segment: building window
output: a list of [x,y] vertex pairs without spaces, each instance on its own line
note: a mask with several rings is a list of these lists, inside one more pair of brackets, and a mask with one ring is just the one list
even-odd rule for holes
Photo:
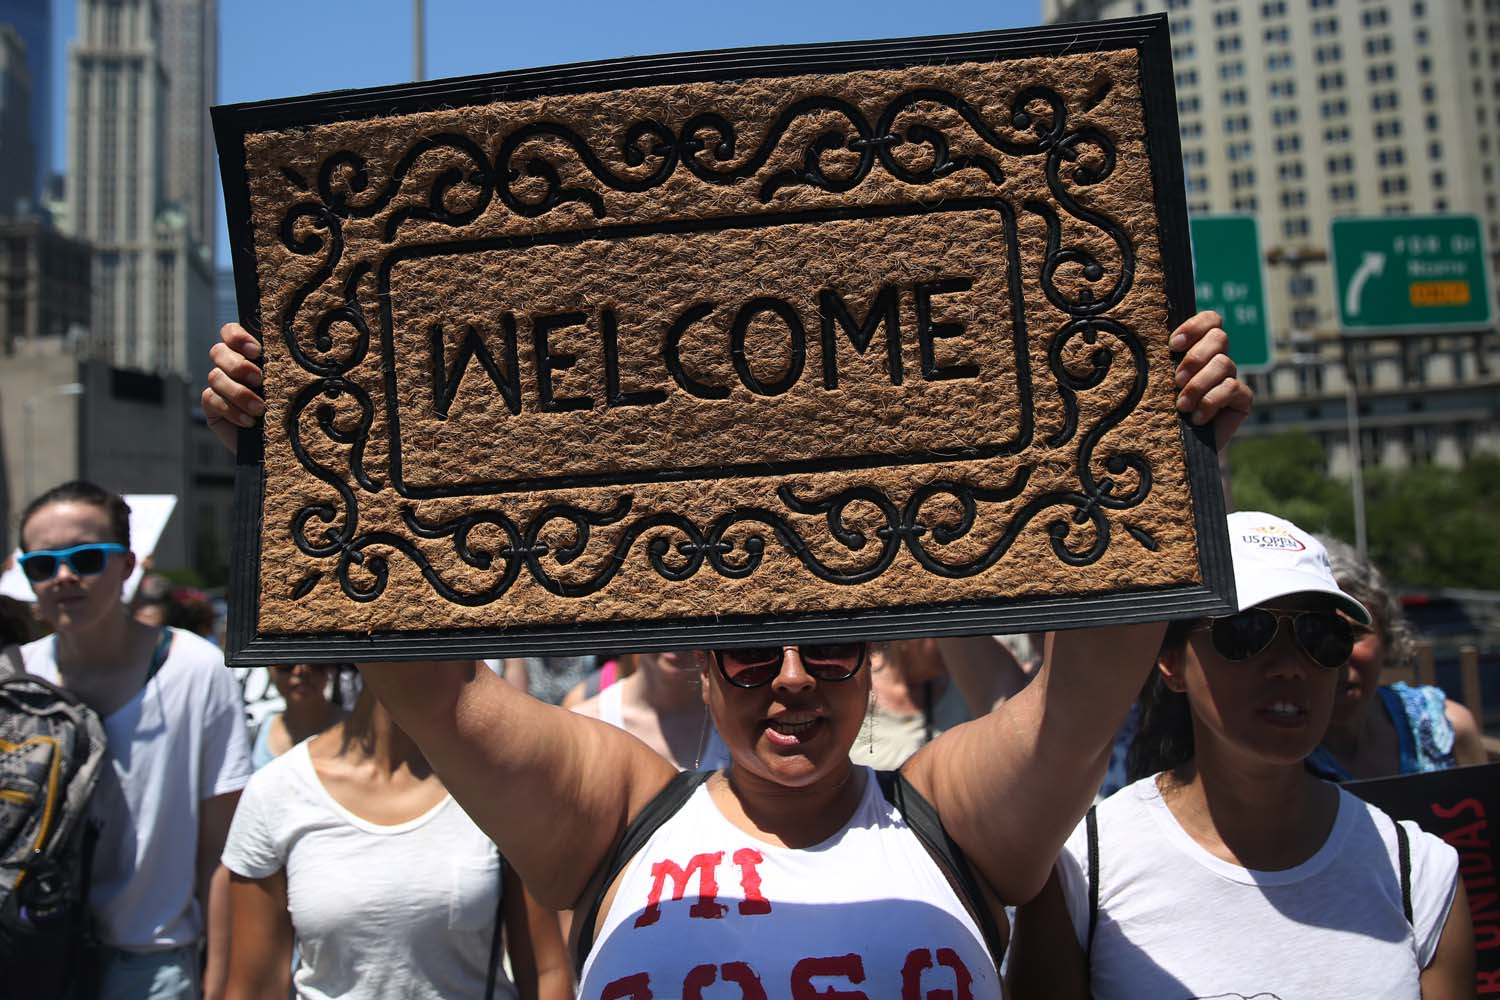
[[1402,132],[1401,121],[1398,119],[1389,119],[1376,122],[1374,131],[1376,138],[1390,138],[1399,137]]
[[1440,127],[1440,119],[1438,114],[1434,113],[1428,113],[1425,118],[1425,126],[1428,131],[1437,131]]
[[1198,74],[1196,69],[1188,69],[1180,71],[1175,74],[1176,83],[1178,87],[1192,86],[1196,86],[1198,82]]
[[1425,0],[1415,0],[1412,4],[1412,16],[1417,19],[1426,15],[1426,5]]
[[1345,77],[1343,71],[1334,71],[1332,72],[1320,74],[1318,78],[1318,86],[1320,91],[1324,91],[1332,89],[1342,89],[1345,85]]
[[1316,292],[1316,278],[1313,274],[1297,273],[1291,276],[1288,282],[1288,289],[1291,296],[1295,298],[1312,298]]
[[1440,142],[1431,142],[1428,147],[1428,153],[1429,159],[1436,160],[1442,159],[1442,146]]
[[1381,149],[1377,152],[1377,161],[1381,167],[1405,164],[1404,147],[1390,147]]
[[1312,31],[1315,36],[1320,36],[1333,35],[1338,33],[1339,25],[1339,21],[1337,17],[1327,17],[1316,19],[1312,23]]
[[1216,49],[1221,54],[1241,51],[1242,47],[1242,43],[1241,38],[1237,35],[1221,36],[1216,39]]
[[1337,63],[1342,61],[1342,48],[1338,43],[1320,46],[1315,49],[1315,63],[1322,64],[1331,62]]
[[1285,126],[1297,123],[1298,119],[1298,110],[1294,105],[1272,108],[1271,119],[1273,126]]
[[1284,236],[1290,238],[1308,235],[1310,227],[1308,218],[1300,217],[1289,217],[1283,220],[1282,230]]
[[1215,26],[1221,28],[1238,24],[1239,21],[1238,10],[1233,8],[1228,8],[1215,12],[1214,19]]
[[1329,191],[1330,199],[1335,202],[1348,201],[1352,201],[1356,199],[1357,195],[1357,187],[1353,182],[1349,182],[1330,186]]
[[1299,152],[1301,148],[1300,136],[1295,134],[1279,136],[1275,139],[1275,146],[1276,152],[1282,154]]
[[1392,38],[1387,35],[1382,35],[1365,40],[1364,49],[1367,55],[1374,56],[1387,54],[1392,51]]
[[1248,132],[1250,129],[1250,118],[1246,115],[1228,116],[1224,121],[1224,132],[1232,134]]
[[1222,103],[1227,106],[1245,106],[1248,102],[1248,98],[1246,89],[1242,87],[1223,90],[1221,97]]
[[1265,44],[1289,44],[1290,36],[1289,28],[1283,25],[1265,29],[1263,35]]
[[1227,153],[1229,161],[1237,161],[1251,159],[1253,155],[1253,144],[1247,140],[1237,142],[1227,145]]
[[1199,175],[1187,177],[1185,185],[1186,190],[1190,192],[1207,192],[1209,188],[1208,179],[1206,176]]
[[1179,98],[1178,103],[1179,113],[1183,114],[1196,112],[1200,110],[1201,102],[1197,95]]
[[1195,54],[1195,44],[1189,40],[1178,45],[1174,45],[1172,49],[1173,59],[1178,62],[1194,58]]
[[1278,17],[1285,16],[1286,12],[1286,5],[1285,0],[1274,0],[1274,2],[1267,2],[1262,4],[1261,11],[1261,16],[1268,19]]
[[1409,185],[1406,177],[1398,175],[1381,179],[1381,193],[1388,196],[1407,193]]
[[1294,97],[1296,92],[1296,87],[1295,80],[1291,79],[1272,80],[1269,89],[1271,96],[1289,98]]
[[1395,79],[1396,71],[1393,63],[1382,63],[1370,66],[1367,72],[1369,83],[1377,83]]
[[1278,170],[1278,178],[1283,181],[1292,180],[1300,180],[1304,175],[1303,164],[1299,161],[1291,161],[1279,165]]
[[1418,63],[1419,69],[1422,74],[1430,74],[1432,70],[1432,61],[1430,57],[1426,56],[1421,56]]
[[1283,209],[1287,209],[1305,207],[1307,201],[1305,189],[1294,189],[1282,191],[1280,195],[1280,204]]
[[1223,63],[1219,66],[1218,75],[1221,80],[1227,80],[1240,78],[1244,76],[1244,63],[1237,60]]
[[1348,114],[1348,101],[1342,98],[1320,102],[1320,113],[1322,118],[1326,119],[1344,116]]
[[1424,102],[1428,104],[1436,103],[1437,98],[1435,85],[1429,83],[1422,86],[1422,97]]
[[1353,155],[1345,155],[1334,157],[1329,157],[1326,162],[1327,170],[1329,174],[1345,173],[1352,172],[1354,165]]
[[1293,63],[1293,58],[1292,53],[1283,51],[1269,54],[1266,62],[1268,71],[1274,71],[1292,68]]
[[1361,16],[1362,24],[1367,28],[1375,27],[1387,24],[1389,21],[1388,11],[1383,7],[1368,8],[1363,11]]
[[1247,213],[1253,213],[1258,211],[1258,200],[1254,194],[1246,196],[1242,195],[1234,198],[1232,204],[1232,210],[1236,212]]
[[1371,106],[1373,111],[1377,112],[1396,109],[1399,103],[1397,91],[1387,91],[1373,94],[1371,98]]
[[1188,138],[1200,138],[1202,135],[1202,122],[1196,121],[1181,122],[1181,137],[1185,139]]
[[1431,183],[1434,188],[1440,189],[1445,187],[1446,178],[1444,170],[1434,170],[1431,175]]
[[1253,168],[1243,168],[1230,172],[1230,183],[1232,188],[1236,189],[1244,187],[1253,187],[1255,183],[1255,172]]
[[1192,166],[1203,166],[1206,157],[1205,151],[1201,149],[1196,149],[1186,150],[1183,151],[1183,161],[1185,165]]

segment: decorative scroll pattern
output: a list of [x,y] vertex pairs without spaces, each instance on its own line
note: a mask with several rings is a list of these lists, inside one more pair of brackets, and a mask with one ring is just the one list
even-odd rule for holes
[[[1101,183],[1116,169],[1115,142],[1097,127],[1069,130],[1067,101],[1052,89],[1036,85],[1016,94],[1006,128],[993,125],[962,97],[933,88],[914,88],[891,101],[873,121],[843,99],[806,97],[783,109],[754,150],[742,156],[736,124],[712,110],[695,115],[674,131],[658,121],[637,121],[620,136],[619,154],[630,171],[618,174],[576,132],[555,123],[527,123],[501,139],[494,156],[464,134],[437,134],[416,141],[387,172],[384,187],[372,191],[370,166],[356,152],[337,152],[323,162],[313,183],[287,168],[282,173],[305,197],[287,211],[278,230],[281,244],[295,255],[320,258],[318,269],[297,288],[276,320],[295,364],[319,378],[292,401],[284,426],[292,451],[305,470],[329,486],[338,499],[305,505],[291,518],[291,537],[301,553],[335,561],[331,571],[348,599],[375,601],[387,586],[393,552],[413,562],[438,596],[455,605],[480,606],[499,599],[525,574],[548,592],[566,598],[586,597],[607,587],[644,537],[643,558],[662,580],[685,581],[706,568],[728,579],[755,574],[771,545],[779,545],[820,581],[852,586],[880,577],[904,549],[930,573],[949,579],[977,576],[995,565],[1032,521],[1044,517],[1052,551],[1065,564],[1084,567],[1100,559],[1112,541],[1110,512],[1141,505],[1152,489],[1152,469],[1143,453],[1117,449],[1095,474],[1099,445],[1142,400],[1147,384],[1146,348],[1134,332],[1106,314],[1126,297],[1135,275],[1135,251],[1121,224],[1073,198],[1072,189]],[[474,222],[497,200],[515,216],[536,218],[567,204],[583,204],[596,219],[606,217],[608,192],[644,192],[683,170],[706,185],[731,185],[755,179],[780,148],[795,120],[811,115],[843,117],[846,126],[823,131],[801,151],[800,168],[777,171],[759,182],[762,204],[797,186],[833,193],[851,192],[877,168],[910,185],[928,185],[961,170],[979,170],[997,187],[1006,179],[1002,158],[1043,156],[1050,196],[1072,219],[1103,234],[1117,249],[1112,268],[1083,246],[1067,245],[1054,202],[1026,201],[1021,207],[1044,220],[1048,240],[1039,278],[1046,299],[1067,319],[1052,333],[1047,364],[1064,407],[1064,424],[1043,443],[1056,449],[1080,436],[1078,395],[1101,387],[1117,364],[1128,365],[1133,377],[1124,400],[1081,432],[1076,455],[1077,489],[1042,493],[1015,510],[1004,530],[983,552],[959,562],[945,557],[946,549],[975,532],[984,505],[1008,504],[1023,495],[1034,469],[1022,465],[1010,481],[992,489],[949,480],[926,484],[901,502],[874,486],[857,486],[812,499],[784,484],[777,493],[783,510],[740,506],[705,524],[671,511],[635,515],[628,493],[604,511],[554,503],[523,524],[496,508],[430,524],[408,505],[401,514],[410,537],[387,531],[360,531],[359,493],[383,489],[364,469],[363,452],[375,410],[368,394],[347,376],[370,352],[370,327],[357,293],[374,264],[359,261],[343,280],[339,304],[309,317],[306,302],[335,277],[345,250],[343,222],[376,217],[394,203],[418,161],[440,156],[447,165],[431,182],[424,204],[392,211],[380,230],[387,244],[412,220],[460,228]],[[465,589],[445,579],[415,540],[448,541],[460,562],[490,577],[482,590]],[[933,106],[955,114],[995,155],[952,155],[953,139],[940,124],[910,119]],[[818,516],[855,565],[834,567],[818,557],[799,530],[797,517]],[[310,406],[319,432],[347,450],[347,475],[315,461],[302,441],[304,414]],[[615,528],[612,552],[592,561],[604,567],[586,580],[567,580],[557,573],[588,551],[595,528]],[[594,188],[564,184],[559,145],[594,179]],[[310,594],[325,573],[316,571],[291,585],[294,600]],[[850,523],[853,507],[883,520],[872,533]],[[571,542],[554,548],[541,539],[559,524],[571,531]],[[1139,526],[1125,525],[1128,535],[1150,551],[1156,539]],[[835,151],[859,154],[856,163],[835,168],[825,158]],[[1058,279],[1072,269],[1085,279],[1070,296]],[[1069,367],[1078,343],[1091,347],[1083,371]],[[940,497],[959,517],[945,522],[930,507]],[[1103,100],[1103,89],[1084,102],[1084,111]],[[1091,289],[1108,275],[1112,280],[1102,294]],[[1028,447],[1032,414],[1022,417]],[[515,190],[524,176],[528,196]]]

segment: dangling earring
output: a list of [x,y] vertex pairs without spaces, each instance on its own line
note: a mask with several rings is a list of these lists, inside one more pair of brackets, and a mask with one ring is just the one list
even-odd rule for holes
[[710,718],[708,706],[705,704],[703,710],[703,720],[700,732],[700,737],[694,762],[693,770],[699,770],[701,766],[702,757],[705,750]]
[[869,702],[867,708],[867,740],[869,753],[873,756],[874,752],[875,699],[875,694],[872,686]]

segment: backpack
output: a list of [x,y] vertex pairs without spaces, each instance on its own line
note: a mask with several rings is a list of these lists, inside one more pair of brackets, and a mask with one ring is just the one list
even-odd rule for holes
[[91,996],[96,992],[97,938],[87,902],[98,826],[85,817],[88,803],[104,762],[106,738],[99,716],[70,693],[24,671],[17,646],[11,646],[0,657],[0,965],[5,971],[0,998],[41,997],[74,998]]

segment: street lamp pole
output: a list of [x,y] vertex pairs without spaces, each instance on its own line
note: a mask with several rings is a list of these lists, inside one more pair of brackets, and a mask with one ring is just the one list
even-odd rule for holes
[[68,397],[81,396],[85,390],[84,384],[74,382],[52,387],[45,391],[27,398],[22,404],[22,430],[24,503],[30,503],[37,495],[34,480],[33,439],[32,428],[36,404],[43,400],[54,397]]
[[425,56],[425,0],[413,0],[413,79],[420,82],[426,79]]
[[1359,402],[1357,393],[1355,369],[1346,340],[1343,346],[1345,377],[1346,424],[1351,465],[1351,483],[1356,549],[1361,558],[1367,558],[1367,530],[1364,486],[1362,468],[1362,449],[1359,422]]

